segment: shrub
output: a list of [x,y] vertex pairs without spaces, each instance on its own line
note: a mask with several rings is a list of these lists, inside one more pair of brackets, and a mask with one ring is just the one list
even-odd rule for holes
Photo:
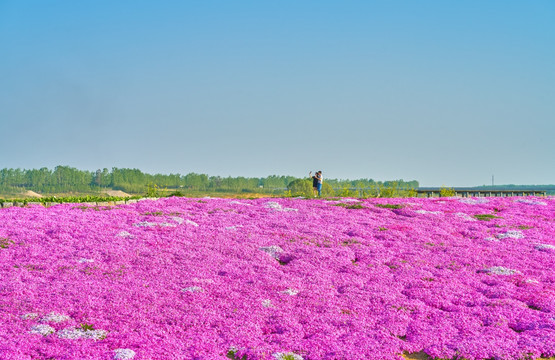
[[309,197],[313,196],[313,190],[311,181],[304,179],[298,179],[293,181],[288,184],[287,188],[291,195],[292,196],[302,196]]
[[[298,179],[289,183],[287,187],[287,195],[294,196],[301,196],[310,197],[314,196],[312,184],[312,180],[302,179]],[[326,197],[333,196],[334,192],[330,184],[325,182],[322,184],[321,195]]]
[[456,195],[454,188],[449,188],[445,186],[441,186],[440,189],[440,197],[452,197]]

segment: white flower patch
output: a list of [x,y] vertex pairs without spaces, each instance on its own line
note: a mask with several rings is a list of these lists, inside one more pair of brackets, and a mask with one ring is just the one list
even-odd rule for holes
[[265,252],[275,259],[278,260],[279,260],[279,256],[284,250],[280,247],[276,245],[272,245],[272,246],[265,247],[261,247],[258,249],[264,252]]
[[291,352],[283,353],[278,352],[271,355],[277,360],[304,360],[302,356]]
[[21,315],[21,319],[26,320],[30,320],[35,319],[40,315],[37,313],[27,313],[23,315]]
[[145,221],[137,223],[135,223],[134,226],[141,227],[150,227],[157,226],[157,223]]
[[538,284],[539,282],[538,280],[532,279],[526,279],[525,282],[527,283],[534,284]]
[[483,270],[486,272],[497,275],[513,275],[519,273],[519,271],[518,270],[510,269],[500,266],[495,266]]
[[524,238],[524,236],[521,231],[515,230],[510,230],[506,232],[501,234],[497,234],[496,237],[499,239],[511,238],[515,239],[519,239]]
[[282,207],[279,203],[269,201],[271,202],[267,202],[265,205],[266,208],[274,209],[278,209],[281,210],[282,208]]
[[130,349],[120,349],[122,348],[114,350],[115,353],[114,358],[114,359],[125,360],[129,360],[134,358],[136,354],[135,351],[134,351]]
[[299,290],[290,288],[287,289],[283,291],[280,291],[280,293],[282,293],[293,296],[298,294],[299,292]]
[[240,202],[238,201],[231,201],[230,204],[242,205],[247,206],[252,206],[252,204]]
[[555,249],[555,247],[554,245],[546,244],[536,244],[535,247],[535,249],[542,251],[546,251]]
[[263,307],[268,308],[272,306],[271,300],[267,299],[264,300],[263,299],[261,303]]
[[282,211],[287,212],[294,211],[298,211],[298,209],[292,208],[283,208],[279,203],[275,202],[267,202],[265,205],[266,208],[272,209],[276,211]]
[[139,227],[153,227],[157,226],[164,227],[174,227],[178,226],[172,223],[165,222],[161,223],[157,223],[153,222],[143,221],[144,222],[140,222],[133,225]]
[[187,287],[182,289],[181,291],[184,292],[204,292],[203,288],[202,288],[198,286],[190,286],[192,287]]
[[82,258],[77,261],[80,263],[90,263],[94,262],[94,259],[92,259]]
[[198,225],[197,223],[187,219],[186,221],[185,219],[185,224],[191,225],[195,227],[199,227],[199,223]]
[[237,230],[243,227],[243,225],[235,225],[231,226],[225,227],[226,230]]
[[182,218],[177,216],[173,216],[171,219],[181,225],[182,224],[185,222],[185,219]]
[[341,202],[361,202],[358,199],[344,198],[342,198]]
[[[120,232],[115,236],[126,238],[133,238],[134,236],[128,232],[126,231],[122,231]],[[141,226],[136,224],[135,224],[135,226]]]
[[492,237],[488,237],[483,240],[495,242],[499,242],[499,239]]
[[414,211],[419,214],[431,214],[438,215],[442,213],[441,211],[435,211],[419,210]]
[[210,279],[205,279],[193,278],[192,281],[198,283],[206,283],[213,284],[215,283],[214,280]]
[[545,202],[534,200],[523,199],[519,199],[514,201],[517,202],[532,205],[536,205],[547,206],[547,203]]
[[57,337],[65,339],[91,339],[98,340],[106,338],[108,332],[104,330],[85,330],[78,328],[67,328],[57,331]]
[[70,318],[69,316],[60,314],[59,313],[51,312],[43,317],[40,321],[43,322],[49,322],[58,323],[69,320]]
[[159,226],[164,227],[176,227],[177,225],[172,223],[164,222],[162,223],[160,223]]
[[46,336],[55,332],[55,329],[52,327],[48,325],[44,324],[39,324],[31,327],[31,329],[29,332],[33,334],[39,334],[45,336]]
[[459,202],[472,205],[480,204],[484,204],[489,202],[490,201],[484,198],[462,198],[464,199],[460,199]]
[[466,221],[476,221],[478,220],[465,213],[459,212],[458,212],[454,214],[456,215],[456,216]]

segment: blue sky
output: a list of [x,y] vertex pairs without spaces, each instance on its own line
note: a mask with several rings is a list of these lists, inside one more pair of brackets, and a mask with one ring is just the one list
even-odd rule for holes
[[322,170],[330,178],[416,179],[424,186],[464,186],[489,184],[493,174],[497,184],[555,184],[555,1],[170,1],[0,1],[0,167],[38,168],[67,165],[82,169],[129,167],[153,173],[203,173],[226,176],[306,175],[309,170]]

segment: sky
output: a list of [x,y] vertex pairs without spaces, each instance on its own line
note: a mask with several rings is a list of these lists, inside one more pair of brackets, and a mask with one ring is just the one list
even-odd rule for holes
[[140,1],[62,1],[0,0],[0,168],[38,168],[65,165],[84,170],[134,168],[150,173],[202,173],[210,175],[260,177],[271,175],[308,176],[309,171],[322,170],[325,178],[391,180],[418,180],[421,186],[469,186],[489,184],[495,175],[495,184],[555,184],[555,0],[378,1],[292,1]]

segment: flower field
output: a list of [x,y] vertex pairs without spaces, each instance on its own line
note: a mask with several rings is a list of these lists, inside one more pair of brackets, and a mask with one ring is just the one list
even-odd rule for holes
[[366,200],[258,199],[254,200],[165,198],[112,207],[97,207],[75,204],[0,209],[0,360],[163,359],[222,359],[315,360],[402,359],[402,354],[423,353],[434,359],[530,359],[555,356],[555,198],[513,198],[372,199]]

